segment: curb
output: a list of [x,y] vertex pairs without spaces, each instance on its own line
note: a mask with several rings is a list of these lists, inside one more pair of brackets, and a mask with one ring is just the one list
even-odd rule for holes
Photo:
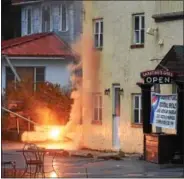
[[[56,156],[61,157],[69,157],[84,158],[91,158],[96,159],[111,160],[109,159],[117,160],[121,160],[124,158],[118,155],[119,154],[113,155],[104,155],[106,156],[100,155],[94,155],[90,153],[80,154],[75,153],[68,151],[60,151],[62,152],[58,152],[57,151]],[[49,155],[53,155],[51,152]]]

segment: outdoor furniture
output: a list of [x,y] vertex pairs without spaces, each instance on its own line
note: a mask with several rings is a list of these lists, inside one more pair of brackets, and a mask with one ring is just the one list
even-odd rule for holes
[[[24,149],[22,150],[18,150],[15,152],[19,152],[23,153],[25,159],[26,165],[25,171],[24,172],[22,176],[23,177],[24,177],[26,173],[33,174],[35,178],[39,173],[42,174],[42,177],[45,177],[45,173],[51,173],[53,170],[56,174],[57,173],[54,168],[54,160],[57,153],[62,151],[63,152],[65,151],[61,149],[50,149],[40,148],[38,147],[34,144],[25,144]],[[45,156],[47,153],[52,154],[52,171],[46,172],[44,170],[44,162]],[[34,166],[35,168],[34,172],[31,171],[32,168],[30,167]]]
[[[30,175],[30,177],[33,173],[34,174],[34,178],[35,178],[37,174],[41,173],[42,177],[45,177],[44,172],[44,156],[42,152],[40,152],[38,147],[34,144],[27,143],[29,144],[25,144],[23,151],[23,155],[25,159],[26,164],[25,173],[24,171],[23,176],[27,173],[31,174]],[[32,168],[34,167],[34,172],[32,172]]]
[[14,161],[7,161],[0,163],[2,164],[3,172],[3,177],[8,177],[6,174],[6,166],[11,166],[13,169],[13,177],[16,177],[16,162]]

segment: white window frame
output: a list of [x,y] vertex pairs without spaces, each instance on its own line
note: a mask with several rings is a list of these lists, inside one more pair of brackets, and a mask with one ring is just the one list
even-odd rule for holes
[[[133,17],[133,44],[144,44],[145,42],[145,17],[144,13],[140,13],[142,14],[134,14]],[[135,28],[135,18],[138,17],[139,17],[139,28],[137,31]],[[141,42],[141,36],[142,38],[141,34],[141,30],[144,30],[144,42]],[[139,40],[140,41],[136,42],[136,32],[138,32],[139,36]],[[144,17],[144,27],[142,27],[142,17]]]
[[[131,95],[133,96],[132,100],[133,98],[133,124],[142,124],[141,119],[142,104],[140,103],[142,102],[141,99],[141,94],[135,94]],[[134,111],[137,110],[138,110],[139,117],[138,118],[138,122],[135,122],[135,118]],[[135,107],[135,98],[138,97],[139,103],[138,104],[138,108]]]
[[[34,78],[33,76],[34,82],[33,80],[34,86],[33,84],[34,88],[33,86],[34,91],[36,91],[37,81],[36,77],[37,73],[37,71],[36,73],[37,68],[44,68],[44,80],[45,82],[45,78],[46,72],[45,73],[46,69],[45,66],[31,66],[29,67],[33,68]],[[14,74],[14,86],[16,90],[16,86],[17,80]],[[19,67],[23,68],[27,68],[28,67],[19,66],[15,66],[15,68]],[[8,66],[6,66],[5,69],[8,67],[9,68],[11,67]],[[6,74],[7,76],[7,72],[5,72]],[[7,88],[7,83],[6,86]]]
[[[32,34],[33,30],[32,25],[33,25],[32,20],[33,20],[32,15],[32,8],[33,7],[29,6],[24,9],[25,13],[26,18],[25,16],[26,20],[26,35],[28,35]],[[30,24],[31,22],[30,26],[31,30],[30,28],[30,33],[28,33],[28,10],[30,10],[31,14],[30,12],[31,18],[30,19],[31,21]]]
[[[103,44],[104,38],[102,41],[102,46],[100,43],[100,36],[101,34],[103,38],[103,30],[101,33],[101,21],[103,24],[103,19],[95,19],[93,20],[94,30],[94,44],[95,48],[103,48]],[[95,38],[96,34],[98,37],[98,38],[97,47],[95,43]],[[99,24],[99,28],[97,34],[96,32],[96,26],[97,22]],[[103,25],[104,27],[104,24]]]
[[[103,110],[102,105],[102,94],[100,93],[94,93],[93,96],[93,121],[97,121],[102,122],[102,115],[100,120],[100,108],[101,110],[101,114]],[[95,109],[97,109],[97,120],[95,117]],[[97,100],[97,104],[95,104],[96,98]],[[101,107],[100,104],[100,97],[101,99]]]
[[[61,19],[60,24],[60,29],[58,29],[62,32],[67,32],[69,28],[68,25],[68,9],[66,4],[61,4],[60,7],[60,21]],[[63,6],[65,6],[66,10],[66,28],[64,31],[62,28],[63,21],[62,20],[62,14]]]

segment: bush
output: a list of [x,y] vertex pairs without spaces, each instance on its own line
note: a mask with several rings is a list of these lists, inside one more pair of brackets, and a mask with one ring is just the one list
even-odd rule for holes
[[[68,122],[71,108],[72,100],[70,97],[71,91],[69,88],[61,88],[58,84],[54,84],[47,82],[37,84],[37,90],[35,91],[26,87],[29,85],[27,83],[29,82],[18,82],[20,83],[16,84],[17,88],[8,88],[5,92],[6,106],[14,101],[20,102],[17,106],[18,110],[23,112],[24,116],[28,117],[28,116],[34,121],[40,124],[47,125],[63,125],[67,123]],[[26,122],[22,120],[20,121],[23,121],[19,123],[21,123]],[[27,123],[26,126],[27,128]]]

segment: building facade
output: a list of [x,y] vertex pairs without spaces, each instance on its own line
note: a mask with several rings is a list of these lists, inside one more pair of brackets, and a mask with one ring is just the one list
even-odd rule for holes
[[47,32],[54,32],[58,34],[61,38],[67,42],[72,42],[77,39],[77,38],[81,33],[82,28],[81,23],[82,5],[82,1],[60,1],[62,0],[56,1],[52,0],[40,1],[41,0],[34,1],[26,0],[28,1],[18,0],[13,0],[13,5],[16,6],[21,6],[21,34],[22,36],[36,33]]
[[[83,33],[89,34],[93,39],[96,52],[100,54],[100,58],[98,66],[98,85],[93,88],[87,88],[90,78],[92,78],[88,73],[88,65],[86,61],[83,62],[83,86],[85,90],[83,104],[83,121],[84,143],[87,148],[106,150],[121,150],[132,153],[143,153],[143,135],[141,115],[141,92],[136,83],[141,81],[140,72],[148,70],[154,70],[173,45],[183,45],[183,1],[107,1],[84,1],[85,16],[83,22]],[[172,85],[160,86],[160,92],[165,94],[172,93]],[[174,133],[176,131],[170,131],[153,127],[153,131],[161,131]],[[86,109],[87,103],[91,105],[91,111]],[[156,85],[152,90],[158,90]]]

